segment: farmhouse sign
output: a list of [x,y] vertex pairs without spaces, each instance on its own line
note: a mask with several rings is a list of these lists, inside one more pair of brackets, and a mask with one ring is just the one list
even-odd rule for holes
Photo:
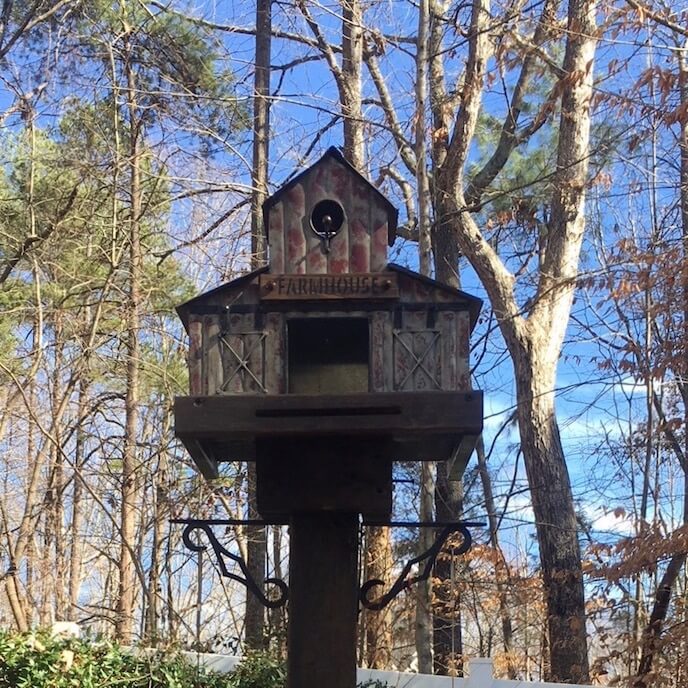
[[195,529],[205,536],[221,563],[222,574],[241,582],[268,607],[289,603],[288,688],[323,685],[333,688],[355,688],[356,632],[359,605],[379,610],[410,583],[410,571],[417,563],[420,572],[415,579],[427,579],[444,541],[454,532],[463,534],[462,553],[471,545],[466,523],[439,524],[436,544],[404,567],[397,581],[359,581],[358,550],[360,524],[391,524],[394,461],[447,461],[449,475],[460,478],[482,428],[482,393],[471,388],[468,340],[481,308],[481,300],[387,261],[387,249],[396,239],[397,211],[336,149],[329,149],[322,158],[269,198],[262,209],[269,244],[269,264],[182,304],[177,310],[189,336],[190,395],[175,399],[175,430],[204,476],[213,479],[226,461],[255,461],[257,506],[264,523],[289,524],[290,546],[289,583],[267,578],[264,585],[251,579],[243,560],[221,544],[211,528],[220,522],[186,520],[185,541],[193,550],[204,547],[188,534]]
[[261,275],[259,279],[261,299],[266,300],[358,299],[382,299],[400,297],[396,273],[385,273],[346,274],[336,275]]

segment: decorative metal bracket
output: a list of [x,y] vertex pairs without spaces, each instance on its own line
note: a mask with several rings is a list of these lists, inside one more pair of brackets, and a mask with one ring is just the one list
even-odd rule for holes
[[[239,556],[231,552],[219,542],[212,528],[216,525],[266,525],[266,521],[248,520],[212,520],[190,519],[173,519],[172,523],[185,525],[182,537],[185,546],[192,551],[200,552],[208,549],[208,545],[193,541],[191,534],[195,531],[203,531],[214,552],[222,576],[238,582],[245,586],[253,595],[257,597],[263,606],[272,609],[284,606],[288,599],[288,586],[283,580],[276,578],[266,578],[264,583],[268,585],[275,585],[279,592],[279,596],[274,598],[267,597],[251,575],[244,560]],[[229,571],[225,559],[229,559],[237,564],[243,576],[238,575]]]
[[[359,597],[362,606],[368,609],[377,611],[387,606],[395,597],[415,583],[427,580],[430,576],[436,560],[449,537],[459,531],[463,537],[461,545],[451,550],[452,555],[461,555],[470,549],[473,540],[468,527],[475,527],[484,526],[484,523],[470,522],[441,523],[433,522],[393,522],[385,524],[367,524],[371,525],[388,525],[394,527],[442,527],[433,545],[426,551],[406,563],[401,573],[388,592],[374,599],[370,599],[369,594],[373,588],[384,586],[384,581],[377,579],[368,580],[361,586]],[[425,562],[420,574],[414,576],[409,575],[413,566]]]

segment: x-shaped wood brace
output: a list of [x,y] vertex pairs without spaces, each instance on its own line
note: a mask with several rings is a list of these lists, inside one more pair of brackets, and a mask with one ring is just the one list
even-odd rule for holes
[[[432,332],[433,336],[430,342],[419,357],[406,343],[402,338],[400,332],[394,332],[395,339],[401,344],[412,357],[414,361],[413,367],[409,370],[404,378],[396,389],[402,389],[410,377],[419,369],[423,371],[437,388],[441,388],[441,385],[437,378],[426,368],[423,362],[428,354],[439,339],[439,331],[422,331],[423,332]],[[406,331],[402,333],[414,335],[421,331]]]
[[258,335],[251,346],[242,355],[237,352],[221,334],[219,338],[222,343],[235,358],[238,362],[238,364],[230,376],[223,383],[220,390],[224,392],[229,384],[240,371],[245,371],[256,383],[262,392],[266,393],[267,391],[261,380],[259,380],[250,368],[248,364],[251,353],[263,342],[266,337],[266,333],[262,332],[253,332],[249,333],[237,333],[237,336],[244,337],[247,335]]

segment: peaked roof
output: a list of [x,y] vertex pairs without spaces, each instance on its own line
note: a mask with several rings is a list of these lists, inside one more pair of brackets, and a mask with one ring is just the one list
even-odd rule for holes
[[[461,299],[467,303],[470,316],[471,330],[475,327],[479,313],[482,307],[482,300],[478,297],[440,282],[397,264],[389,263],[385,269],[396,272],[423,283],[432,288],[441,290]],[[188,332],[188,322],[189,314],[193,312],[195,307],[201,306],[208,298],[236,288],[253,281],[261,274],[269,272],[269,265],[241,275],[228,282],[222,284],[183,303],[176,307],[177,313]]]
[[432,288],[438,289],[454,296],[458,296],[467,302],[470,316],[471,330],[475,327],[479,313],[482,308],[483,300],[462,290],[452,287],[444,283],[394,263],[388,263],[386,269],[400,273],[425,284]]
[[204,303],[208,298],[222,293],[226,290],[234,289],[245,283],[250,283],[258,276],[269,271],[269,266],[265,266],[243,274],[231,280],[200,294],[177,306],[175,309],[188,333],[188,315],[192,312],[194,307]]
[[317,162],[298,174],[278,190],[263,203],[263,222],[267,239],[269,226],[268,217],[270,208],[281,200],[283,195],[296,185],[326,158],[332,158],[346,168],[369,188],[387,208],[389,217],[388,230],[388,243],[391,247],[395,242],[398,219],[398,209],[364,176],[352,165],[336,147],[331,146]]

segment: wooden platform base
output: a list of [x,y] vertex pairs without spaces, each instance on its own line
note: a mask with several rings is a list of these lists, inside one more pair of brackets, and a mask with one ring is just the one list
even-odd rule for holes
[[369,440],[384,440],[385,451],[380,451],[381,442],[359,442],[359,459],[391,461],[446,460],[453,462],[451,470],[456,475],[462,472],[482,428],[483,397],[480,391],[464,392],[431,391],[426,392],[364,393],[333,395],[246,395],[191,397],[176,397],[175,402],[175,430],[203,474],[209,478],[217,477],[217,463],[224,461],[256,461],[256,447],[263,440],[278,440],[283,442],[308,440],[338,442]]

